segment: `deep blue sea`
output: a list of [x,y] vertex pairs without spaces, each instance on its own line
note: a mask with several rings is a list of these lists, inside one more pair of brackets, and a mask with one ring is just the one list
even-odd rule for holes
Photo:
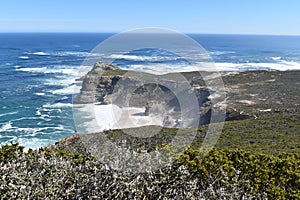
[[[75,129],[72,113],[72,94],[75,88],[80,86],[74,84],[78,69],[91,50],[98,44],[112,35],[108,33],[97,34],[65,33],[0,33],[0,145],[13,141],[30,148],[35,148],[53,143],[62,138],[73,134]],[[283,70],[300,69],[300,36],[271,36],[249,35],[219,35],[189,34],[192,38],[202,45],[212,58],[220,71],[270,70]],[[143,64],[164,65],[176,65],[181,59],[169,59],[172,55],[162,52],[145,49],[131,52],[122,52],[116,55],[114,63],[122,68],[134,68]]]

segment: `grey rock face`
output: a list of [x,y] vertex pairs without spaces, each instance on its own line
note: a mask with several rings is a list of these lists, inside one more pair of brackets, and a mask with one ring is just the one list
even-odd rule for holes
[[98,62],[96,63],[95,63],[91,71],[88,72],[88,76],[89,75],[93,74],[100,75],[105,71],[115,70],[120,69],[115,66],[114,65],[103,62]]
[[116,76],[103,76],[104,73],[108,71],[117,70],[118,68],[113,65],[103,62],[97,62],[92,69],[85,76],[81,78],[82,80],[82,87],[79,95],[75,95],[73,98],[73,103],[78,103],[82,104],[98,102],[102,102],[105,100],[105,96],[112,93],[113,87],[120,77]]
[[[194,78],[187,82],[186,79],[176,79],[176,74],[174,80],[172,79],[172,75],[160,76],[144,73],[129,71],[125,73],[119,73],[121,70],[115,66],[104,62],[97,62],[94,66],[82,79],[82,87],[79,95],[78,95],[73,98],[73,102],[82,104],[89,103],[101,102],[101,104],[108,104],[112,103],[120,107],[145,107],[145,116],[151,115],[160,116],[164,119],[163,124],[168,127],[180,126],[182,114],[186,118],[190,119],[191,123],[195,120],[200,121],[200,124],[205,124],[210,122],[210,111],[211,105],[209,97],[211,91],[205,87],[199,87],[199,83],[195,84]],[[196,97],[197,110],[190,110],[194,108],[187,106],[196,103],[189,100]],[[190,113],[197,113],[197,116]],[[186,124],[187,128],[190,125]],[[184,106],[181,105],[183,102]]]

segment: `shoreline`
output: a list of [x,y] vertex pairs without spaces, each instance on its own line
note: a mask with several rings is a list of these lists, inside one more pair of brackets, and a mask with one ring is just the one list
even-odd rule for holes
[[85,127],[87,130],[77,130],[78,134],[89,133],[99,132],[101,131],[119,129],[140,127],[143,126],[155,125],[162,126],[162,119],[156,116],[151,115],[149,116],[145,116],[145,108],[135,107],[127,107],[121,108],[117,105],[113,104],[102,105],[98,103],[80,104],[75,104],[73,109],[75,118],[78,117],[84,113],[89,116],[90,121],[80,124],[76,124],[80,127]]
[[[267,115],[271,115],[277,112],[299,113],[299,97],[295,96],[295,95],[300,93],[299,88],[299,82],[300,70],[276,71],[278,70],[254,70],[256,71],[234,72],[222,72],[222,77],[225,83],[227,94],[229,98],[227,102],[229,110],[230,120],[241,119],[242,117],[255,119],[257,117]],[[45,145],[52,144],[56,141],[53,140],[48,142],[43,142]],[[26,144],[30,144],[32,143],[26,139]],[[192,72],[187,72],[187,74],[192,74]],[[32,142],[37,142],[36,138]],[[68,106],[73,104],[65,104]],[[30,145],[28,148],[32,148]],[[60,139],[66,138],[64,137]]]

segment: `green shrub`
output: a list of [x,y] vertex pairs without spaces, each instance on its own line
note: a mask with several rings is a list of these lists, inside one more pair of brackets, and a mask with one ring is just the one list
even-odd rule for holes
[[24,147],[19,145],[18,143],[11,143],[9,144],[3,145],[0,150],[0,162],[7,163],[18,158],[18,156],[22,155],[23,153]]
[[191,148],[189,148],[178,160],[177,165],[184,165],[193,174],[201,179],[205,184],[209,183],[209,174],[217,174],[222,170],[223,174],[221,178],[220,185],[229,184],[234,184],[237,182],[245,182],[246,191],[251,192],[254,194],[267,194],[267,197],[271,199],[295,199],[300,198],[300,163],[298,154],[284,154],[278,157],[264,154],[255,154],[240,150],[226,150],[222,151],[214,149],[206,157],[202,158],[200,152]]

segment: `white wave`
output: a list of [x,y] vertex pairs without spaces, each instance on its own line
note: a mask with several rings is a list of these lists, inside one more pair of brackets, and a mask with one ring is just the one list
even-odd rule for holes
[[77,71],[76,67],[78,66],[67,66],[61,65],[63,66],[53,66],[37,68],[19,68],[18,70],[24,71],[28,71],[41,72],[46,74],[53,73],[58,73],[72,75],[77,75]]
[[110,58],[117,59],[124,59],[128,60],[141,61],[156,61],[161,59],[163,57],[153,56],[141,56],[131,55],[117,54],[113,54],[109,56]]
[[299,62],[285,61],[280,61],[282,62],[270,63],[215,63],[216,68],[217,66],[218,71],[237,71],[256,70],[266,69],[269,70],[277,70],[281,71],[292,70],[300,70],[300,64]]
[[44,112],[50,112],[52,110],[45,107],[41,107],[37,109]]
[[48,69],[46,67],[36,68],[22,68],[19,66],[15,66],[16,70],[17,71],[32,72],[44,72],[44,71]]
[[72,56],[83,57],[87,57],[89,54],[89,52],[85,52],[71,51],[65,51],[63,52],[56,52],[52,55],[59,56]]
[[61,51],[53,52],[49,53],[41,51],[37,51],[39,52],[24,52],[29,55],[46,56],[62,56],[60,57],[67,56],[73,56],[83,58],[90,56],[94,57],[97,56],[102,56],[105,54],[97,53],[93,53],[85,51]]
[[16,112],[11,112],[0,114],[0,117],[8,115],[13,115],[18,113],[18,111],[14,111]]
[[66,128],[62,125],[58,125],[57,127],[53,127],[53,129],[58,130],[64,130]]
[[0,131],[1,132],[11,131],[11,129],[15,128],[12,126],[12,122],[10,121],[1,126]]
[[49,121],[51,121],[50,116],[46,114],[42,114],[41,117],[41,119],[48,122]]
[[29,136],[33,136],[40,132],[48,129],[48,127],[36,128],[27,128],[29,127],[21,128],[20,127],[18,128],[14,131],[19,132],[23,132],[29,134]]
[[71,76],[54,76],[57,78],[50,78],[46,80],[45,79],[44,85],[51,86],[64,86],[66,87],[71,85],[77,82],[75,79],[75,77]]
[[14,122],[16,121],[29,120],[35,120],[40,118],[38,117],[21,117],[21,118],[10,120]]
[[[57,66],[40,67],[34,67],[36,68],[31,67],[27,67],[27,68],[19,66],[15,66],[15,70],[17,71],[32,72],[36,73],[53,74],[64,74],[69,76],[73,76],[74,78],[78,76],[79,70],[79,66],[71,66],[63,65],[59,65]],[[64,78],[66,77],[61,77]]]
[[100,53],[82,52],[84,51],[64,51],[62,52],[56,52],[51,55],[56,56],[73,56],[82,58],[89,57],[101,57],[105,55],[101,53]]
[[81,86],[76,85],[72,85],[70,86],[65,88],[59,89],[52,91],[50,92],[53,94],[67,95],[68,94],[76,94],[80,92]]
[[18,58],[26,60],[30,58],[27,56],[21,56]]
[[80,66],[76,66],[62,65],[58,65],[60,66],[48,67],[48,69],[46,73],[58,73],[65,74],[71,77],[77,77],[80,69]]
[[133,70],[146,72],[159,75],[168,73],[177,72],[200,71],[199,70],[205,71],[209,66],[211,68],[212,63],[208,63],[207,66],[204,66],[202,62],[201,66],[198,62],[198,64],[193,66],[194,65],[176,64],[178,65],[170,64],[155,64],[139,65],[141,64],[133,65],[128,65],[129,69]]
[[27,54],[38,55],[43,56],[50,55],[50,54],[40,51],[41,52],[35,52],[29,53]]
[[110,58],[117,59],[123,59],[137,61],[156,61],[175,60],[179,58],[180,57],[174,56],[175,57],[165,56],[141,56],[131,55],[117,54],[113,54],[109,56]]
[[40,96],[44,96],[46,94],[44,93],[35,93],[35,95]]
[[277,61],[282,59],[282,57],[271,57],[271,59]]
[[44,105],[43,104],[43,108],[60,108],[67,107],[71,107],[74,105],[70,103],[60,103],[50,104],[48,103]]
[[142,71],[154,74],[164,74],[172,72],[177,72],[200,71],[237,71],[260,70],[277,70],[281,71],[292,70],[300,70],[300,62],[292,61],[288,61],[280,60],[279,62],[267,63],[235,63],[219,62],[213,63],[207,62],[197,63],[194,65],[176,64],[178,65],[170,64],[155,64],[139,65],[141,64],[133,65],[127,65],[130,70]]
[[58,73],[72,75],[74,76],[77,75],[77,70],[73,68],[52,68],[48,67],[46,71],[44,71],[45,74],[54,73]]
[[66,100],[70,97],[66,96],[61,97],[61,100]]
[[37,109],[36,114],[37,116],[41,116],[42,115],[39,109],[38,111]]
[[284,64],[284,68],[282,69],[278,68],[277,70],[300,70],[300,62],[292,61],[286,61],[282,60],[281,63]]
[[213,51],[209,52],[210,55],[214,55],[218,56],[219,55],[229,54],[233,54],[236,52],[232,51]]

